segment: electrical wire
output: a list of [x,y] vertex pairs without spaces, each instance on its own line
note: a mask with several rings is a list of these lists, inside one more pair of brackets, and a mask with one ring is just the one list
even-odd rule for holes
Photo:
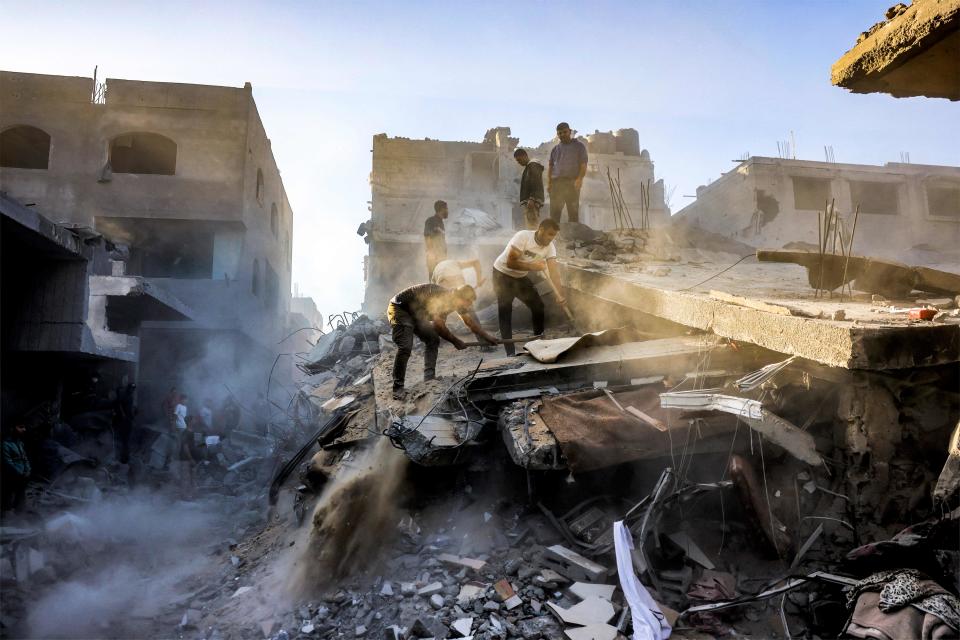
[[755,257],[755,254],[751,253],[743,256],[737,261],[719,272],[692,286],[675,290],[676,291],[687,291],[697,287],[719,276],[728,271],[750,257]]

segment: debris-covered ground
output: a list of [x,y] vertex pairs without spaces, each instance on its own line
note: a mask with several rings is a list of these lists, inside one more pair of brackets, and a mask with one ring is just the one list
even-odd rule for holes
[[[82,452],[48,485],[31,485],[31,511],[3,526],[4,634],[9,637],[360,638],[664,638],[752,637],[761,638],[867,637],[878,628],[891,637],[956,637],[958,549],[956,418],[959,407],[955,366],[892,374],[842,372],[701,333],[636,326],[574,339],[562,322],[517,357],[506,358],[500,348],[457,350],[442,344],[437,379],[422,383],[422,348],[413,351],[403,400],[392,398],[390,373],[395,352],[386,320],[347,314],[299,360],[303,378],[287,410],[273,420],[266,437],[240,431],[208,446],[187,485],[175,474],[161,427],[135,447],[136,463],[81,464]],[[73,445],[79,451],[111,449],[106,430]],[[952,458],[943,446],[953,431]],[[909,594],[886,604],[902,586]]]

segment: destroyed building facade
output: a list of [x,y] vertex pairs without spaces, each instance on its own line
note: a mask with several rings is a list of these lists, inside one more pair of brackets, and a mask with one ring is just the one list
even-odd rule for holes
[[[392,294],[405,286],[426,281],[423,234],[424,221],[432,214],[435,200],[446,200],[451,214],[446,223],[448,257],[463,260],[479,257],[484,265],[490,265],[512,235],[524,227],[522,209],[519,204],[519,185],[522,169],[512,156],[520,141],[512,137],[510,127],[488,129],[482,142],[419,140],[377,134],[373,139],[371,181],[371,224],[368,230],[370,250],[365,263],[366,293],[364,307],[368,312],[378,313]],[[646,201],[650,225],[665,225],[671,213],[665,202],[663,181],[656,179],[650,153],[641,147],[636,129],[621,129],[614,132],[597,132],[578,138],[588,146],[589,163],[580,198],[580,221],[596,229],[613,230],[617,224],[608,175],[619,182],[625,205],[638,227]],[[550,149],[559,142],[555,139],[527,149],[531,160],[541,163],[546,170]],[[541,213],[541,218],[549,216],[549,192]]]
[[854,251],[860,254],[875,254],[898,260],[906,249],[923,245],[937,249],[949,249],[960,244],[960,167],[887,162],[883,166],[813,161],[753,156],[745,160],[710,184],[698,187],[696,200],[679,211],[674,219],[759,247],[782,247],[791,243],[816,243],[818,238],[817,216],[830,206],[846,221],[846,233],[851,233],[853,216],[859,205],[860,217],[856,231]]
[[130,250],[117,275],[139,276],[166,290],[193,310],[191,323],[148,322],[141,330],[141,392],[160,394],[176,382],[176,371],[201,354],[211,339],[233,349],[231,366],[241,367],[240,357],[271,362],[289,321],[293,214],[248,82],[243,88],[110,79],[100,84],[90,78],[4,72],[0,74],[0,191],[59,224],[92,229]]

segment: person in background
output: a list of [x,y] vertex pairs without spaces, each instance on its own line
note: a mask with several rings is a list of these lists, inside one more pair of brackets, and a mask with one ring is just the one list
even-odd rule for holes
[[449,215],[447,203],[442,200],[437,200],[434,204],[435,214],[427,218],[424,224],[424,232],[425,250],[428,279],[432,277],[436,265],[447,257],[447,250],[444,221]]
[[579,222],[579,198],[583,180],[586,174],[588,159],[587,148],[582,142],[573,138],[573,132],[565,121],[556,126],[559,143],[551,151],[549,159],[548,186],[550,197],[550,217],[559,224],[564,206],[566,206],[569,222]]
[[179,403],[180,394],[176,387],[171,387],[168,393],[161,402],[161,412],[164,418],[171,427],[171,428],[175,427],[176,419],[175,413],[177,404]]
[[213,432],[213,400],[208,397],[204,401],[199,413],[203,432],[208,434]]
[[25,503],[25,491],[31,472],[31,465],[25,449],[24,440],[27,430],[25,424],[17,422],[14,426],[8,437],[4,437],[2,444],[2,476],[0,480],[2,484],[2,500],[0,500],[0,510],[5,511],[10,510],[21,511]]
[[185,394],[181,394],[178,399],[177,403],[174,410],[174,425],[177,430],[181,432],[187,428],[186,420],[188,415],[188,410],[187,406],[188,396]]
[[227,396],[224,400],[221,408],[222,436],[227,438],[238,427],[241,419],[240,408],[232,396]]
[[494,263],[492,274],[493,285],[497,298],[500,332],[507,356],[514,355],[515,346],[505,341],[512,339],[512,305],[515,298],[519,299],[531,310],[534,334],[543,335],[545,322],[545,308],[540,296],[533,284],[527,276],[530,271],[547,271],[558,293],[557,302],[561,305],[565,304],[565,299],[562,295],[562,283],[556,261],[557,253],[553,241],[559,230],[559,225],[553,218],[541,221],[536,231],[525,230],[517,232]]
[[522,148],[517,148],[514,153],[514,158],[524,169],[521,177],[520,190],[520,204],[524,209],[525,224],[528,230],[536,230],[539,224],[540,211],[544,202],[543,171],[543,166],[537,162],[530,160],[527,151]]
[[454,290],[430,283],[410,286],[396,294],[388,305],[388,319],[392,328],[392,338],[397,347],[393,371],[393,395],[395,399],[403,399],[407,363],[412,352],[414,335],[425,344],[424,363],[424,381],[434,379],[440,338],[444,338],[459,350],[465,348],[466,344],[446,327],[446,316],[455,311],[467,327],[482,340],[497,345],[497,339],[482,329],[474,319],[473,306],[476,299],[476,291],[467,284]]
[[477,259],[467,260],[458,260],[449,259],[439,262],[435,267],[431,278],[431,282],[446,288],[454,289],[467,284],[463,271],[472,268],[476,276],[476,288],[482,287],[485,282],[482,272],[481,262]]
[[130,441],[137,410],[135,401],[136,387],[135,383],[126,383],[126,375],[124,381],[117,390],[114,408],[114,438],[117,462],[124,464],[129,464]]

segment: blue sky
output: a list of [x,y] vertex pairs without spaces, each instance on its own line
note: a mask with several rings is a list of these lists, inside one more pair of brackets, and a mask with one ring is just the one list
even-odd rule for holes
[[744,153],[776,156],[778,142],[795,134],[798,158],[823,159],[823,145],[832,145],[837,162],[884,163],[907,151],[914,163],[960,165],[960,106],[949,101],[852,94],[829,85],[830,65],[855,43],[858,34],[880,19],[892,0],[829,2],[758,1],[469,3],[465,2],[107,2],[92,0],[61,2],[0,0],[5,35],[0,41],[0,67],[15,71],[89,76],[97,64],[103,77],[240,86],[250,81],[295,213],[293,280],[326,314],[358,308],[362,299],[362,259],[367,247],[353,232],[368,215],[371,137],[378,133],[415,138],[478,140],[489,127],[510,126],[523,144],[536,145],[552,136],[555,123],[565,119],[581,132],[634,126],[673,195],[674,211],[684,205],[697,186],[716,178]]

